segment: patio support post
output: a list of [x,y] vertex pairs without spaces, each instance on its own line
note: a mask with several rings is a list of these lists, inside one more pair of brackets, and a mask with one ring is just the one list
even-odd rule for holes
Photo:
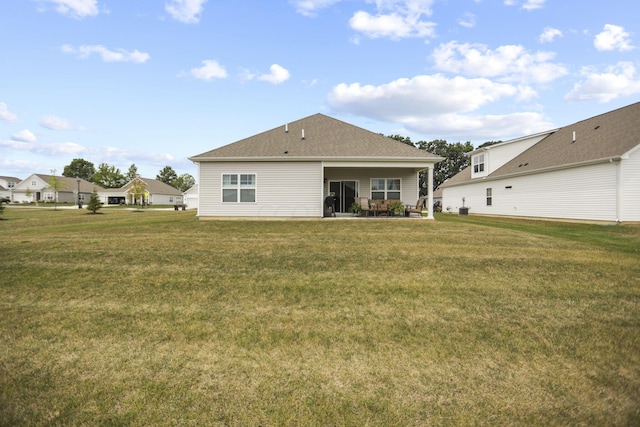
[[427,208],[428,214],[427,219],[434,219],[433,212],[433,164],[427,169],[427,192],[428,196],[427,203]]

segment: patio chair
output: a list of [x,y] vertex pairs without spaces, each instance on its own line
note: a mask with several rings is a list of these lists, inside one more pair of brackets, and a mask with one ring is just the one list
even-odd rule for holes
[[375,214],[375,211],[371,206],[369,199],[366,197],[357,197],[355,201],[360,207],[361,213],[366,216],[368,216],[373,213]]
[[426,201],[426,198],[422,197],[420,198],[419,198],[416,204],[415,208],[411,207],[407,207],[406,210],[407,216],[411,216],[411,213],[416,213],[421,214]]

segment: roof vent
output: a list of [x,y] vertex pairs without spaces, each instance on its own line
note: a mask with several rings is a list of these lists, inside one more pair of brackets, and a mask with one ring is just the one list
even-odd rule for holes
[[573,131],[572,143],[576,142],[576,133],[577,132]]
[[305,138],[305,132],[303,128],[301,134],[301,139],[304,140]]
[[285,125],[285,133],[288,133],[289,131],[288,127],[288,123],[286,124]]

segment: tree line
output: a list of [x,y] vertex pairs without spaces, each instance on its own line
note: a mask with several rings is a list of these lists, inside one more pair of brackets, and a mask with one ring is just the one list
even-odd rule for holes
[[[441,162],[435,164],[433,172],[433,190],[435,190],[443,183],[470,165],[471,158],[466,154],[476,149],[470,141],[463,143],[459,142],[449,143],[445,140],[441,139],[437,139],[432,141],[424,141],[412,142],[410,138],[399,135],[389,135],[388,137],[406,144],[420,149],[444,158]],[[425,173],[421,171],[420,176],[420,181],[421,195],[426,195],[427,185],[427,177]],[[502,141],[488,141],[477,147],[481,148],[501,142]]]
[[[124,175],[120,169],[105,163],[99,164],[97,170],[93,163],[84,159],[76,158],[71,161],[69,165],[65,166],[62,175],[66,177],[80,178],[105,188],[120,188],[138,176],[138,170],[136,165],[132,164]],[[158,174],[155,179],[165,183],[183,192],[195,185],[195,180],[193,176],[189,174],[178,175],[171,166],[165,166]]]

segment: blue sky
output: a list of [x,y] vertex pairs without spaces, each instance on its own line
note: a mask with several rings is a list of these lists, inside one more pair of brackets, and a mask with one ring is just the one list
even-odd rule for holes
[[385,135],[400,134],[418,140],[472,141],[476,145],[489,140],[505,140],[559,127],[640,101],[640,7],[635,0],[596,2],[562,0],[4,0],[0,6],[0,175],[25,178],[32,173],[61,173],[74,157],[118,167],[124,174],[133,163],[143,176],[153,178],[167,164],[179,174],[189,173],[197,178],[197,169],[187,158],[319,112]]

